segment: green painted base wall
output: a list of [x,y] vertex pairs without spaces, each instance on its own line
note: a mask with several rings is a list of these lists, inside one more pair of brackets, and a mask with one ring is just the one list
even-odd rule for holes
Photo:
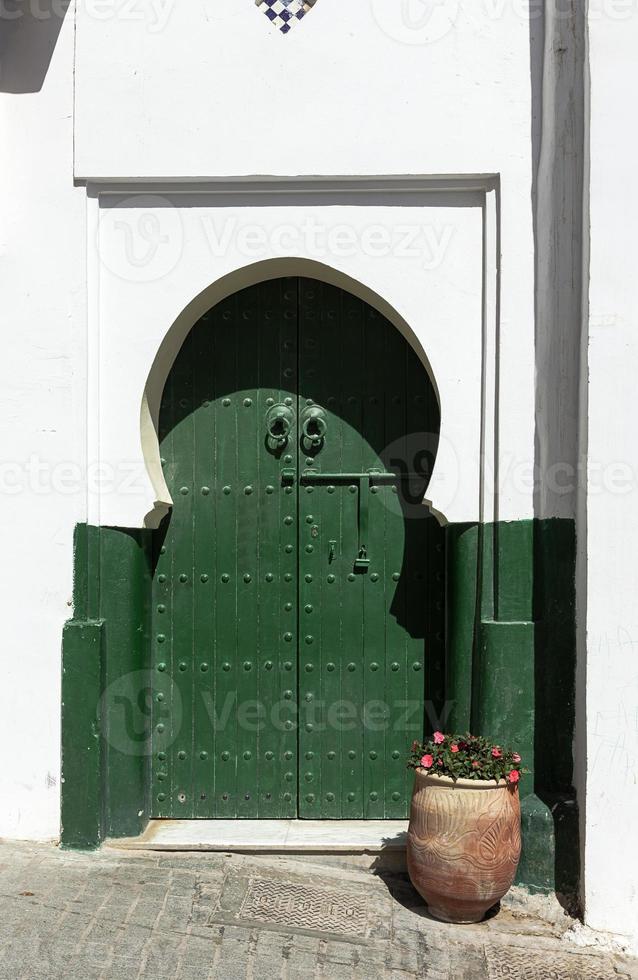
[[79,848],[95,848],[102,838],[100,815],[102,794],[102,777],[99,699],[102,687],[101,672],[103,658],[102,643],[102,622],[85,620],[71,620],[65,625],[63,636],[62,723],[62,775],[61,838],[64,846]]
[[573,903],[580,877],[577,805],[572,782],[573,764],[572,750],[575,716],[575,529],[573,521],[555,519],[482,525],[456,525],[447,529],[447,696],[452,707],[448,729],[473,731],[518,748],[531,772],[521,782],[524,845],[518,881],[533,890],[545,892],[555,890]]
[[[451,525],[446,532],[446,620],[445,693],[447,730],[470,730],[518,747],[530,771],[521,784],[524,846],[518,881],[533,890],[575,896],[580,875],[577,808],[572,782],[572,749],[575,709],[575,529],[572,521],[550,520],[481,525]],[[63,765],[62,842],[67,847],[97,847],[104,838],[139,835],[148,818],[150,711],[149,645],[150,533],[79,526],[75,538],[74,619],[65,626],[63,641]],[[432,689],[437,707],[441,693]]]
[[62,794],[61,840],[65,847],[96,848],[104,838],[138,835],[148,819],[148,740],[150,736],[150,697],[148,623],[148,603],[150,595],[149,541],[147,532],[78,526],[74,542],[74,619],[66,624],[63,635]]

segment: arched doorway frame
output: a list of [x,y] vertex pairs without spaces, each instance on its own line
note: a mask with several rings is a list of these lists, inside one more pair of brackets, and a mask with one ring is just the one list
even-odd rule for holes
[[[164,478],[160,458],[158,431],[159,414],[163,390],[172,365],[187,335],[202,315],[220,302],[244,288],[269,280],[295,276],[313,278],[345,290],[373,307],[397,329],[410,345],[423,365],[434,388],[441,411],[441,398],[432,367],[423,346],[406,320],[392,305],[367,285],[326,264],[303,258],[290,257],[265,260],[239,268],[215,281],[199,293],[184,309],[168,330],[157,352],[147,379],[140,412],[140,427],[143,452],[148,474],[155,492],[155,505],[145,518],[145,527],[155,528],[171,508],[172,499]],[[424,503],[445,524],[445,518],[427,494]]]
[[[89,288],[87,370],[88,392],[87,463],[115,476],[115,489],[94,483],[87,493],[87,523],[138,528],[155,525],[170,505],[161,489],[152,411],[155,368],[163,354],[170,364],[170,337],[185,333],[220,284],[231,291],[251,282],[256,271],[271,264],[270,276],[291,273],[302,264],[304,273],[338,285],[344,281],[354,295],[361,295],[421,346],[417,353],[431,367],[443,419],[436,466],[430,486],[430,508],[443,524],[527,517],[532,499],[526,489],[499,481],[497,459],[513,442],[526,445],[531,435],[521,423],[525,406],[533,401],[523,359],[507,365],[508,388],[520,403],[503,428],[504,440],[497,437],[499,395],[500,195],[498,179],[489,174],[441,178],[418,176],[256,179],[218,181],[194,186],[149,184],[142,194],[139,185],[88,185]],[[144,233],[150,223],[159,235],[160,249],[150,248],[150,266],[137,260],[149,247]],[[366,236],[378,229],[391,244],[381,255],[365,245]],[[354,238],[346,254],[330,244],[330,236],[345,229]],[[304,222],[318,222],[324,236],[318,246],[304,234]],[[432,264],[430,240],[438,236],[449,242]],[[257,248],[242,241],[242,232],[257,230],[262,244]],[[122,493],[117,480],[122,467],[135,474]],[[406,238],[416,230],[418,247],[406,250]],[[290,238],[282,257],[282,229]]]

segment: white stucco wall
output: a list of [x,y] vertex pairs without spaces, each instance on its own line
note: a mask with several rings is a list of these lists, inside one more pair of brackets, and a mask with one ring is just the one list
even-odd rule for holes
[[634,5],[624,5],[622,16],[610,17],[602,3],[592,0],[589,18],[591,89],[590,155],[591,159],[591,260],[589,294],[589,416],[587,658],[587,772],[585,864],[586,918],[591,927],[625,935],[638,953],[638,839],[635,832],[638,809],[638,497],[638,443],[636,433],[635,393],[638,374],[638,279],[636,275],[636,228],[638,224],[638,193],[635,182],[635,163],[638,153],[636,127],[627,119],[628,94],[638,86],[638,11]]
[[320,0],[306,19],[287,36],[273,29],[252,0],[208,0],[192,4],[136,0],[136,18],[116,15],[118,3],[101,0],[105,15],[95,16],[96,3],[83,0],[78,15],[75,173],[84,179],[179,178],[195,180],[221,175],[320,175],[503,173],[512,195],[525,201],[530,172],[530,28],[521,0],[503,3],[445,0],[424,30],[408,22],[405,5],[388,16],[386,0]]
[[[83,190],[72,187],[72,105],[73,23],[53,21],[42,22],[34,34],[34,23],[26,18],[1,26],[7,49],[2,59],[2,87],[0,125],[3,159],[0,187],[0,265],[2,301],[0,305],[0,539],[3,553],[0,610],[3,634],[0,667],[0,837],[39,838],[57,837],[59,827],[61,630],[70,613],[73,528],[86,515],[85,482],[83,478],[86,411],[84,401],[85,266]],[[58,39],[44,82],[34,68],[48,61],[48,49]]]

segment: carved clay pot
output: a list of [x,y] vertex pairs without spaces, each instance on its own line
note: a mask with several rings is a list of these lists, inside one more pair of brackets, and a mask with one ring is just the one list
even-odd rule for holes
[[517,787],[504,782],[459,779],[455,782],[450,778],[431,775],[422,769],[416,769],[407,847],[408,869],[413,885],[425,900],[432,915],[441,920],[456,923],[471,923],[480,921],[488,910],[502,898],[513,884],[521,852],[520,807]]

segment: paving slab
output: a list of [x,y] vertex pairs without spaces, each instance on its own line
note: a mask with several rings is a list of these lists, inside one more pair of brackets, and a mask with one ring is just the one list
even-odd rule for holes
[[571,919],[548,921],[525,915],[520,901],[515,911],[502,907],[477,926],[447,925],[433,919],[403,873],[319,864],[309,859],[215,852],[172,853],[106,849],[91,853],[64,852],[52,844],[32,845],[0,842],[0,980],[219,980],[417,980],[612,980],[638,980],[637,963],[625,957],[580,950],[568,941]]

